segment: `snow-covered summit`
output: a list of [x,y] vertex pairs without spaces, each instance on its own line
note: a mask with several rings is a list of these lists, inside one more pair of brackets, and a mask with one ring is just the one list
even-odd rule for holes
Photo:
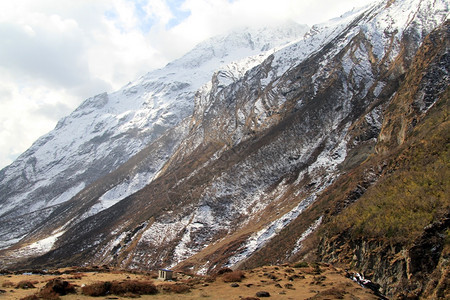
[[[13,163],[1,171],[0,186],[0,222],[9,225],[0,227],[0,236],[3,241],[18,239],[31,228],[18,226],[16,230],[9,230],[8,226],[14,228],[25,214],[38,212],[37,220],[45,218],[62,203],[66,202],[91,183],[114,170],[182,120],[192,114],[194,107],[194,97],[197,90],[211,79],[214,72],[232,63],[253,55],[260,55],[264,58],[272,47],[280,46],[303,35],[307,27],[293,23],[280,26],[241,30],[208,40],[200,44],[187,54],[162,68],[148,73],[137,80],[110,94],[105,93],[97,95],[86,100],[70,115],[60,120],[54,130],[39,139]],[[150,181],[164,162],[160,160],[151,173],[147,172],[144,179],[140,176],[144,185]],[[240,72],[253,65],[245,64],[240,67]]]
[[46,266],[50,260],[62,264],[106,264],[134,268],[145,268],[184,263],[190,268],[189,260],[195,254],[195,265],[205,271],[227,265],[240,265],[271,243],[280,233],[299,218],[315,222],[289,234],[298,234],[291,251],[282,254],[286,257],[298,250],[303,240],[325,219],[320,211],[312,218],[301,218],[321,196],[323,191],[370,154],[383,124],[383,106],[389,102],[425,36],[448,17],[448,3],[444,0],[399,0],[374,3],[361,10],[354,10],[328,22],[314,26],[304,35],[305,28],[292,23],[275,28],[255,29],[234,32],[205,41],[184,56],[163,68],[149,73],[114,93],[98,95],[89,99],[3,172],[0,183],[0,239],[4,246],[14,244],[27,234],[15,247],[25,251],[4,250],[15,255],[50,251],[35,260]]

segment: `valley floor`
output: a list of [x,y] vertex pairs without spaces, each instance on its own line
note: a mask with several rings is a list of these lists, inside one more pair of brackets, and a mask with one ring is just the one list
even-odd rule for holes
[[[236,271],[214,276],[192,276],[181,273],[175,273],[176,279],[172,281],[163,281],[156,279],[156,273],[142,273],[136,274],[125,271],[98,269],[72,269],[58,270],[62,274],[42,275],[25,273],[21,274],[4,274],[0,276],[1,299],[39,299],[31,295],[37,295],[49,281],[58,278],[69,283],[75,287],[75,294],[62,295],[59,299],[92,299],[95,298],[82,294],[83,286],[87,286],[97,282],[126,282],[135,280],[154,284],[158,290],[156,295],[134,295],[130,293],[126,295],[119,295],[109,294],[95,299],[122,299],[138,297],[142,299],[255,299],[268,297],[256,293],[267,292],[272,299],[379,299],[370,290],[363,288],[353,281],[345,276],[346,271],[325,265],[315,266],[292,267],[287,265],[282,266],[268,266],[246,271]],[[26,282],[32,283],[34,287],[26,289],[16,287],[21,283]]]

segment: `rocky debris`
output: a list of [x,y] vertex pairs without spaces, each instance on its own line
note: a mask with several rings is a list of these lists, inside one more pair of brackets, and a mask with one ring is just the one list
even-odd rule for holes
[[387,299],[380,291],[381,287],[380,285],[369,280],[365,278],[359,273],[348,273],[347,271],[346,276],[361,285],[362,287],[367,288],[371,290],[381,299]]
[[269,292],[265,291],[260,291],[256,293],[256,296],[259,297],[269,297],[271,296]]
[[443,250],[446,238],[446,232],[450,227],[450,214],[449,214],[443,218],[443,219],[431,224],[424,228],[423,234],[415,241],[413,246],[409,250],[409,255],[410,259],[409,264],[409,271],[415,276],[419,276],[419,274],[430,274],[437,266]]
[[287,283],[283,286],[287,289],[290,289],[295,290],[295,289],[292,284],[288,283]]
[[61,296],[73,293],[75,293],[75,287],[67,281],[56,278],[48,282],[44,287],[44,289],[48,289]]

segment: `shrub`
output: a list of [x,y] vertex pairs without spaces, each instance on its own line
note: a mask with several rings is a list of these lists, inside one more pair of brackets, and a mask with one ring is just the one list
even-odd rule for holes
[[316,274],[320,274],[322,273],[322,269],[320,268],[319,264],[315,263],[314,265],[314,269],[313,273]]
[[295,268],[304,268],[309,267],[309,264],[306,262],[299,262],[295,264],[292,266]]
[[245,278],[244,272],[237,270],[239,271],[235,271],[228,273],[226,273],[223,277],[223,281],[226,282],[241,282],[243,278]]
[[69,279],[72,280],[79,280],[86,276],[86,274],[82,273],[76,273],[71,276],[67,278]]
[[188,285],[182,284],[173,284],[171,288],[171,292],[179,294],[186,293],[190,291],[190,289]]
[[111,288],[111,293],[117,295],[133,294],[138,295],[152,295],[157,293],[158,291],[154,284],[149,281],[141,281],[132,280],[128,281],[118,282],[113,282]]
[[82,287],[82,294],[89,296],[104,296],[108,294],[113,294],[122,296],[124,295],[128,296],[137,295],[152,295],[157,293],[158,291],[154,284],[149,281],[140,281],[130,280],[120,282],[116,281],[110,282],[99,282],[89,285]]
[[217,272],[217,275],[222,275],[226,273],[230,273],[234,271],[233,270],[229,268],[222,268],[221,270],[220,268]]
[[75,287],[68,282],[57,278],[58,279],[53,279],[48,282],[41,290],[38,295],[40,297],[44,299],[59,299],[59,295],[63,296],[64,295],[76,293]]
[[182,282],[187,284],[189,286],[193,286],[199,284],[201,284],[204,280],[204,279],[197,277],[193,278],[191,278],[184,280],[182,280]]
[[111,286],[111,282],[97,282],[92,284],[88,285],[82,287],[82,294],[89,296],[97,297],[100,296],[105,296],[110,290]]
[[38,299],[53,300],[59,300],[61,299],[57,293],[50,289],[42,289],[37,295]]
[[[392,149],[385,161],[386,165],[380,178],[375,184],[371,185],[359,199],[344,210],[332,221],[326,226],[326,230],[332,235],[340,234],[347,231],[350,236],[354,239],[362,238],[367,239],[374,238],[382,240],[387,240],[392,244],[399,243],[409,246],[422,234],[425,226],[440,220],[447,214],[450,201],[448,194],[450,188],[449,161],[450,153],[448,143],[450,135],[447,109],[437,110],[437,105],[421,123],[414,127],[411,138],[397,149]],[[383,164],[373,160],[374,167],[367,165],[366,169],[377,168]],[[351,198],[352,191],[342,193],[347,199]],[[361,178],[362,173],[349,178],[354,181],[356,176]],[[353,184],[352,190],[357,192],[357,186]],[[332,197],[341,197],[331,193]]]
[[9,281],[7,281],[3,283],[2,286],[3,287],[13,287],[15,284]]
[[17,289],[21,288],[19,289],[28,289],[35,288],[35,287],[32,282],[24,280],[25,281],[20,281],[16,286],[15,288]]
[[190,291],[190,287],[188,285],[184,284],[163,284],[158,287],[164,292],[167,293],[175,293],[179,294],[186,293]]
[[211,276],[206,276],[204,280],[205,283],[210,283],[215,282],[216,278],[217,277],[213,275]]
[[35,295],[31,295],[21,298],[21,300],[39,300],[39,297]]
[[173,284],[172,287],[172,292],[178,294],[182,294],[190,292],[189,286],[184,284]]

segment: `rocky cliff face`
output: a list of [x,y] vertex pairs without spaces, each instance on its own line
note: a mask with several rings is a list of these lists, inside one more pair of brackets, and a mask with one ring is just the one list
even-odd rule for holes
[[[377,176],[381,178],[363,195],[357,197],[358,203],[340,213],[336,220],[344,220],[349,217],[356,217],[355,212],[359,211],[358,217],[365,221],[346,222],[346,226],[337,226],[338,230],[328,230],[319,247],[319,256],[328,262],[345,261],[370,275],[372,279],[382,285],[384,292],[392,296],[399,293],[406,297],[416,297],[423,296],[440,298],[448,292],[445,282],[448,277],[448,267],[443,267],[448,261],[449,200],[446,194],[449,187],[448,176],[448,161],[442,158],[448,156],[448,118],[449,100],[448,79],[450,67],[449,52],[449,35],[450,23],[446,22],[426,37],[413,59],[410,67],[396,94],[387,106],[377,145],[378,157],[368,160],[364,166],[380,164],[380,157],[383,161],[384,169]],[[363,204],[365,210],[372,210],[376,206],[378,211],[369,213],[360,211]],[[329,219],[330,223],[335,225],[337,221]]]
[[[159,267],[176,267],[206,273],[225,266],[240,268],[305,259],[316,259],[351,266],[382,285],[383,292],[394,295],[410,283],[409,290],[417,295],[442,293],[446,271],[435,271],[446,264],[448,225],[444,215],[449,206],[444,193],[448,187],[448,164],[445,151],[448,140],[448,4],[444,1],[413,0],[380,2],[314,27],[307,33],[277,49],[219,68],[195,91],[192,114],[163,132],[114,170],[93,180],[72,197],[49,211],[28,229],[26,238],[1,253],[5,259],[31,257],[22,266],[59,266],[79,264],[107,264],[130,268],[153,269]],[[422,260],[422,251],[429,244],[435,245],[430,261]],[[407,239],[393,239],[405,228],[409,230]],[[435,284],[426,280],[428,274],[435,274]],[[367,196],[385,202],[365,202]],[[426,178],[426,184],[417,184],[417,178]],[[202,51],[210,46],[202,46],[193,51]],[[196,65],[195,60],[189,60],[189,66]],[[407,189],[408,196],[401,195]]]

